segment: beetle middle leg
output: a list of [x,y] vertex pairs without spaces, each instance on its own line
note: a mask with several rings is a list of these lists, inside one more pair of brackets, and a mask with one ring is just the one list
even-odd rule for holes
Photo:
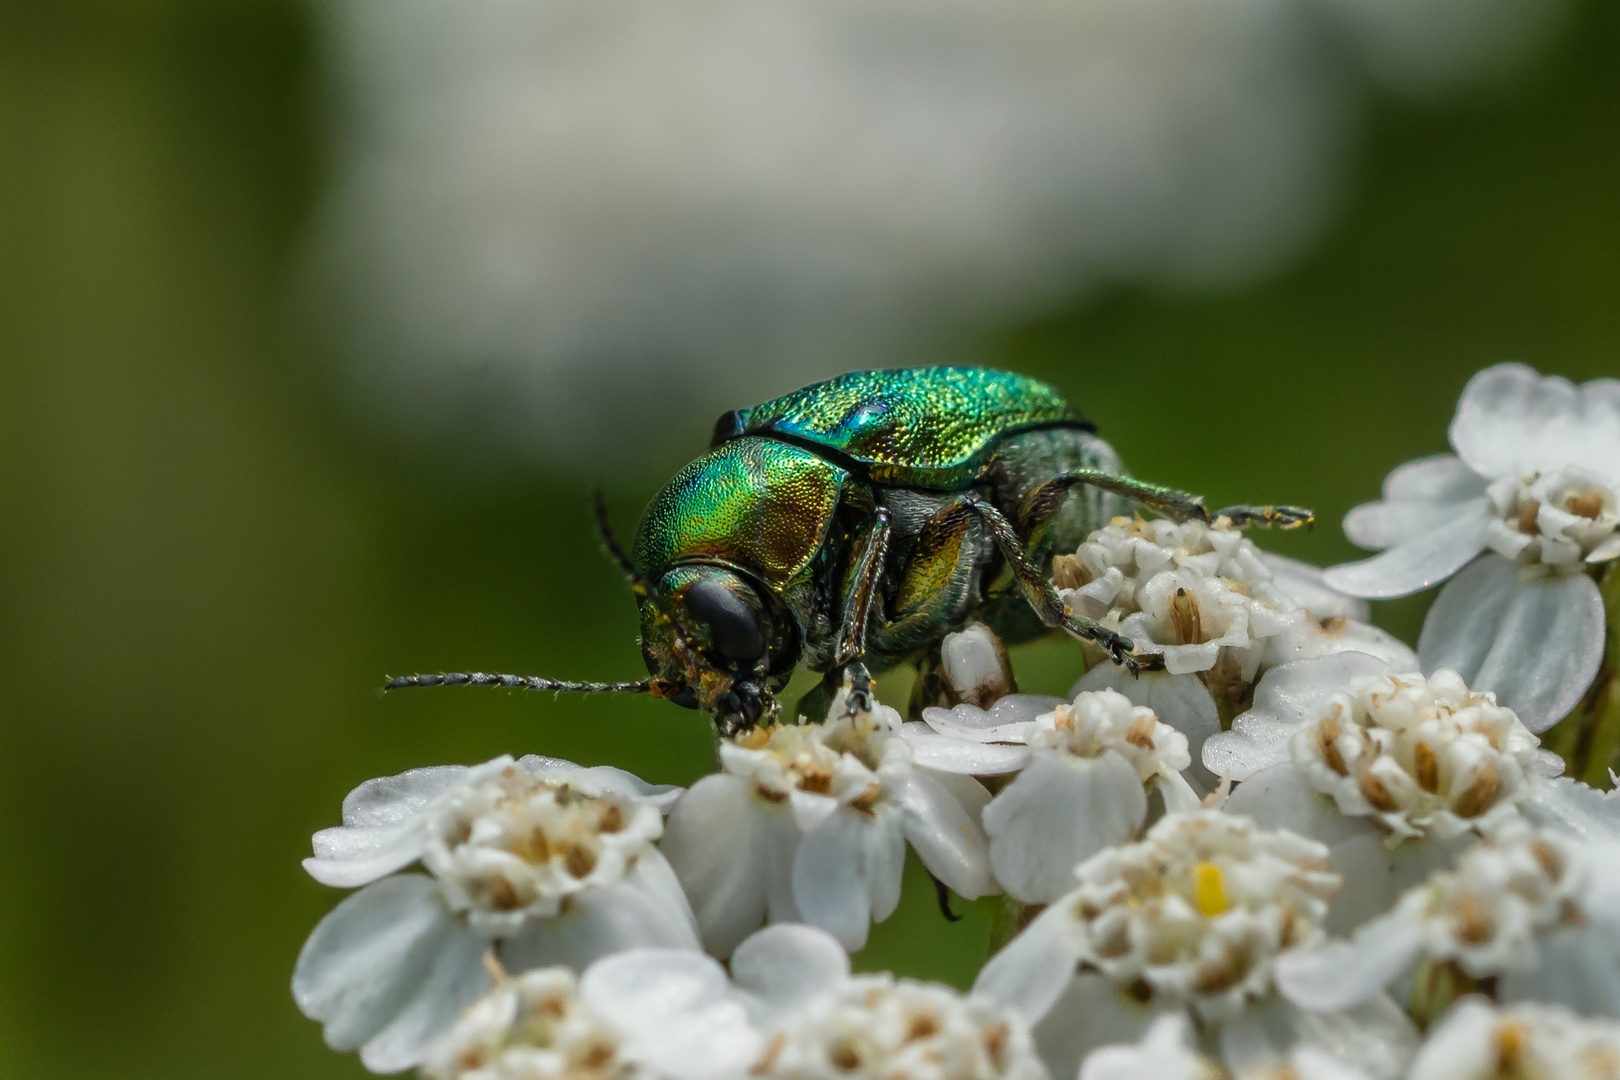
[[1196,520],[1208,524],[1223,516],[1240,528],[1250,524],[1287,529],[1312,525],[1315,513],[1306,508],[1286,505],[1272,506],[1235,505],[1210,513],[1202,497],[1177,489],[1111,473],[1096,471],[1074,471],[1051,478],[1033,489],[1019,508],[1019,525],[1028,533],[1050,518],[1073,488],[1080,485],[1093,486],[1122,496],[1176,521]]
[[923,527],[894,598],[895,618],[876,628],[875,644],[886,651],[904,653],[930,641],[960,613],[958,590],[970,587],[973,559],[969,550],[969,525],[974,517],[984,521],[1028,603],[1046,626],[1065,630],[1102,646],[1116,662],[1124,664],[1135,673],[1141,666],[1130,640],[1090,619],[1070,613],[1052,585],[1037,569],[1018,533],[1004,515],[976,495],[965,494],[948,501]]
[[1045,624],[1053,628],[1061,628],[1084,640],[1093,641],[1104,649],[1114,663],[1123,665],[1134,675],[1143,669],[1143,660],[1135,654],[1133,641],[1087,617],[1074,614],[1069,610],[1051,582],[1042,573],[1029,556],[1021,538],[1011,522],[997,509],[976,495],[964,495],[959,500],[987,524],[1026,600]]

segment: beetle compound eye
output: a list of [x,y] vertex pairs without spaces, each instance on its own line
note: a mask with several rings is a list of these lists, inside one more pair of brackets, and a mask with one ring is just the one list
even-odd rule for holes
[[756,615],[741,598],[718,582],[704,579],[693,583],[686,591],[685,602],[687,613],[694,622],[708,625],[712,647],[720,654],[740,666],[752,665],[764,655],[766,646],[764,635]]

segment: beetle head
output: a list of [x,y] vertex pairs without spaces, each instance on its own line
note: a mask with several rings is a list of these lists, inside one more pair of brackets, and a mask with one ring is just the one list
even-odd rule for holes
[[712,714],[722,734],[748,729],[777,707],[773,695],[787,680],[780,670],[791,651],[791,623],[750,578],[734,569],[718,565],[688,564],[671,569],[641,598],[642,651],[655,687],[653,692],[685,707],[702,709]]

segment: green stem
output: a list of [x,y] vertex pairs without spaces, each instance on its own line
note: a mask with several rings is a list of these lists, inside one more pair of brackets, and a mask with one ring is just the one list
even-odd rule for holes
[[1610,563],[1600,582],[1606,613],[1606,637],[1603,661],[1589,690],[1573,711],[1544,735],[1542,743],[1565,759],[1568,775],[1599,788],[1610,788],[1609,769],[1616,767],[1620,748],[1620,559]]
[[1014,937],[1043,909],[1045,905],[1027,905],[1004,894],[1001,898],[992,921],[988,953],[992,957]]

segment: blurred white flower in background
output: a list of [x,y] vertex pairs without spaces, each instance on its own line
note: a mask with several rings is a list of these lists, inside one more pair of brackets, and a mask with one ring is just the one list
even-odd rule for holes
[[1322,221],[1345,165],[1357,85],[1366,78],[1424,97],[1494,76],[1535,53],[1563,5],[1547,0],[948,0],[932,3],[591,0],[331,0],[325,5],[328,66],[338,93],[334,170],[313,244],[315,275],[368,411],[420,439],[431,432],[492,441],[501,452],[579,463],[613,451],[625,458],[690,403],[749,402],[841,369],[941,359],[962,328],[1010,318],[1109,280],[1232,281],[1275,267],[1300,249]]

